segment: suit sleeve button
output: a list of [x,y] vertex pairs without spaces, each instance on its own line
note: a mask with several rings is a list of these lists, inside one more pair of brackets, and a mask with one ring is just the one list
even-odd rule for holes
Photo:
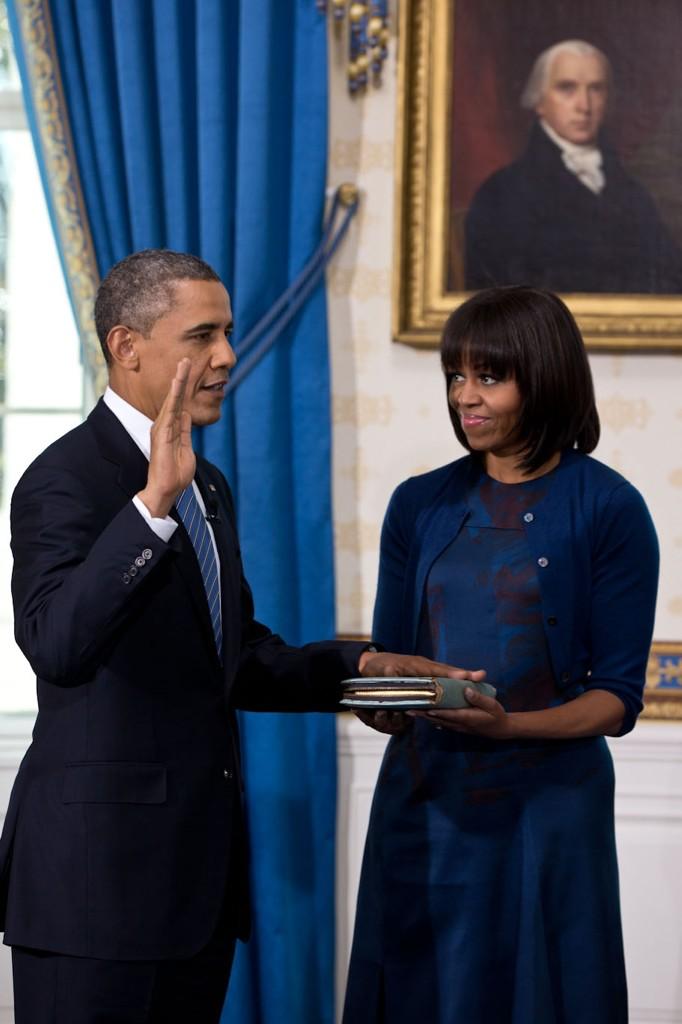
[[142,556],[138,556],[135,560],[135,565],[139,568],[140,568],[144,567],[146,563],[144,558]]
[[549,559],[543,556],[539,558],[538,558],[537,562],[540,567],[547,567],[549,564]]
[[131,577],[137,576],[138,570],[135,565],[131,565],[128,570],[128,575]]
[[142,556],[146,562],[152,558],[152,550],[149,548],[145,548],[142,552]]
[[125,584],[129,584],[131,579],[129,574],[127,572],[122,574],[122,582]]

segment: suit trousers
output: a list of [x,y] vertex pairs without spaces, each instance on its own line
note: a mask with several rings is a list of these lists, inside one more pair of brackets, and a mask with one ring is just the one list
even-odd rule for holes
[[191,958],[159,961],[112,961],[69,956],[15,946],[12,950],[15,1006],[15,1024],[218,1024],[228,984],[235,947],[235,934],[230,915],[223,913],[215,932],[205,947]]

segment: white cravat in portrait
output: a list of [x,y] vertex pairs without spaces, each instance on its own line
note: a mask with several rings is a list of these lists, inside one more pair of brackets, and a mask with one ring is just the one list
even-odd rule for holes
[[603,161],[601,151],[595,145],[577,145],[563,138],[542,119],[540,119],[540,125],[551,140],[558,146],[561,151],[563,162],[567,169],[578,178],[580,182],[596,194],[600,194],[605,186],[606,181],[602,166]]

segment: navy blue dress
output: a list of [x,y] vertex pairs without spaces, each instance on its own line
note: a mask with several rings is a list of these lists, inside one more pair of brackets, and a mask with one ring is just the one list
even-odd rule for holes
[[[499,742],[437,729],[417,719],[411,731],[390,740],[376,789],[364,861],[343,1024],[627,1024],[627,1010],[613,816],[613,766],[605,740]],[[453,664],[485,669],[505,709],[526,712],[562,703],[551,669],[543,626],[536,570],[520,522],[543,497],[548,478],[508,486],[484,476],[469,497],[467,524],[429,570],[417,652]]]

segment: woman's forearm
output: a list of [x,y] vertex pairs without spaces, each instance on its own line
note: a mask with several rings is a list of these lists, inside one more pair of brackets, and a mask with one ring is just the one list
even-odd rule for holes
[[605,690],[595,689],[586,692],[562,705],[537,711],[523,712],[510,712],[507,716],[510,739],[563,739],[578,738],[599,735],[616,735],[621,727],[625,710],[622,701],[612,693]]

